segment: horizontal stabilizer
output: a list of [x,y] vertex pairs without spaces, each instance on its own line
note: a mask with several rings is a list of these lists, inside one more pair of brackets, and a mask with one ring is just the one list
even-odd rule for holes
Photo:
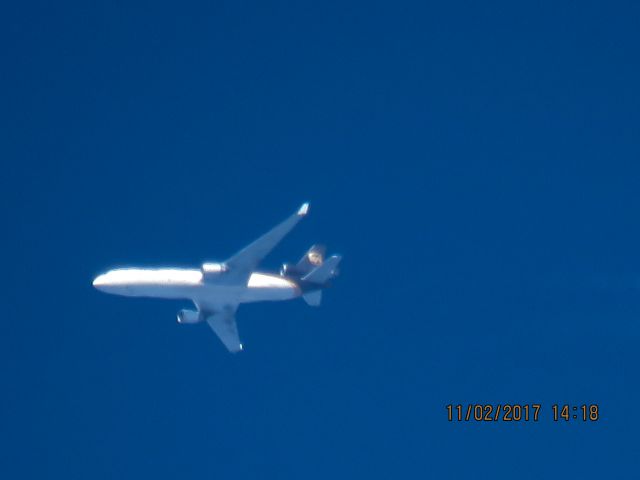
[[303,294],[303,298],[306,303],[311,306],[320,306],[322,298],[322,290],[316,290]]
[[338,255],[334,255],[325,260],[324,262],[302,278],[305,281],[322,285],[337,274],[337,267],[343,257]]

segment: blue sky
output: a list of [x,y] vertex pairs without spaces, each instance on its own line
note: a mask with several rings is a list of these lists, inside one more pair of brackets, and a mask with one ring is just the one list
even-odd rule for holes
[[[640,335],[639,119],[639,6],[633,2],[489,2],[274,2],[241,2],[23,2],[3,7],[0,122],[4,314],[0,327],[2,371],[0,468],[3,478],[210,478],[214,476],[242,478],[387,478],[400,476],[450,478],[628,478],[638,473],[638,339]],[[308,200],[311,214],[264,263],[266,269],[297,258],[315,241],[345,256],[341,275],[319,310],[298,302],[241,306],[237,319],[247,351],[230,356],[206,326],[177,326],[174,314],[187,303],[111,297],[91,289],[92,276],[116,265],[194,264],[227,257]],[[448,423],[447,403],[542,403],[538,423]],[[599,403],[602,419],[595,423],[556,423],[550,418],[553,403]]]

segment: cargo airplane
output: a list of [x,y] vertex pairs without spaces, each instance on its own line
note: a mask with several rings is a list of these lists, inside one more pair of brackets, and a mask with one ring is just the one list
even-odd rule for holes
[[337,254],[324,260],[325,248],[315,244],[296,265],[284,264],[279,274],[264,273],[255,271],[261,261],[293,228],[308,212],[309,204],[305,203],[290,217],[222,263],[203,263],[199,269],[163,268],[118,268],[97,276],[93,281],[93,286],[103,292],[126,296],[193,300],[196,310],[181,310],[176,317],[180,324],[192,324],[206,321],[230,352],[238,352],[242,350],[235,318],[236,310],[241,303],[287,300],[301,296],[309,305],[320,306],[322,291],[337,274],[337,267],[342,258]]

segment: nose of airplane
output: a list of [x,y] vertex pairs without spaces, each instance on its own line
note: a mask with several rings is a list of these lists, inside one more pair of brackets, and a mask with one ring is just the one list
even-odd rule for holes
[[102,274],[103,275],[99,275],[93,280],[92,284],[95,288],[99,289],[107,284],[106,277],[106,275]]

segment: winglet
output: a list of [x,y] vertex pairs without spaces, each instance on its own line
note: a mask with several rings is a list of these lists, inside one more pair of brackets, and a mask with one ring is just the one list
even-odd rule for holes
[[297,213],[298,216],[305,216],[308,212],[309,207],[309,203],[307,202],[305,202],[299,209]]

